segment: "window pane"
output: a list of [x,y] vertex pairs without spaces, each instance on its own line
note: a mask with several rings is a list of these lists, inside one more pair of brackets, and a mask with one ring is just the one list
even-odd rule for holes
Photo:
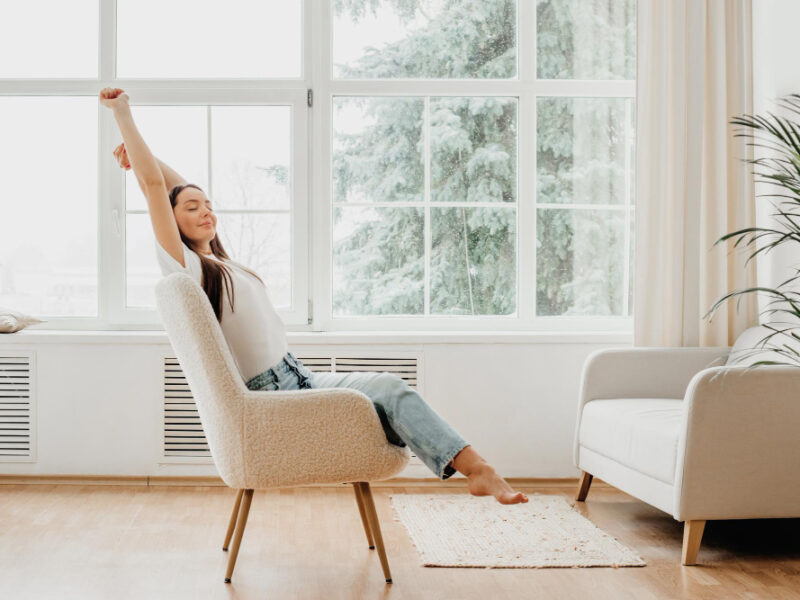
[[431,207],[431,232],[432,238],[430,312],[449,315],[512,315],[516,309],[516,210],[512,208],[465,208],[461,207],[447,208]]
[[537,0],[537,75],[543,79],[590,79],[599,80],[635,78],[635,31],[636,27],[635,0]]
[[291,217],[289,211],[285,213],[265,214],[226,214],[218,215],[218,234],[229,257],[256,272],[266,285],[271,299],[276,308],[287,308],[291,306]]
[[577,316],[622,315],[622,294],[629,292],[623,289],[624,255],[624,210],[594,210],[541,208],[537,210],[537,316]]
[[366,207],[335,207],[333,211],[333,264],[332,279],[334,316],[393,315],[418,315],[424,313],[424,217],[422,208]]
[[[267,285],[271,299],[276,308],[287,307],[291,305],[290,242],[290,214],[234,214],[218,214],[218,234],[225,250],[232,259],[256,272]],[[126,301],[128,307],[145,308],[155,308],[154,285],[162,277],[156,258],[154,245],[155,241],[149,214],[128,214],[127,219],[126,242],[126,266],[127,270]]]
[[97,118],[98,105],[96,97],[32,97],[10,96],[0,98],[0,200],[3,209],[0,218],[0,305],[39,316],[97,316],[97,251]]
[[0,78],[94,78],[98,75],[99,0],[33,0],[3,1],[0,7]]
[[128,308],[155,308],[154,286],[162,276],[157,261],[155,251],[155,240],[149,214],[128,214],[126,220],[126,304]]
[[424,100],[419,98],[374,97],[335,97],[333,101],[333,202],[365,202],[422,201],[424,194],[424,149],[423,126]]
[[211,110],[212,136],[212,187],[210,199],[220,208],[231,209],[290,209],[291,159],[291,106],[212,106]]
[[[153,153],[189,181],[202,187],[214,204],[214,209],[290,209],[291,106],[133,106],[132,112],[141,133]],[[128,210],[147,210],[147,203],[133,173],[127,170],[126,193]],[[208,110],[211,111],[211,146],[212,190],[208,189]]]
[[[203,106],[147,106],[131,106],[132,114],[140,132],[153,154],[178,172],[189,182],[199,185],[208,195],[208,147],[207,108]],[[147,203],[132,170],[127,170],[126,175],[126,209],[131,210],[147,210]],[[112,156],[107,159],[113,167],[115,161]],[[213,203],[217,200],[213,197],[209,196]],[[117,128],[114,134],[119,135]]]
[[141,78],[296,78],[301,76],[302,36],[302,3],[298,1],[233,0],[200,3],[192,0],[117,0],[117,76]]
[[515,202],[516,196],[517,98],[479,97],[443,97],[430,99],[431,197],[432,201]]
[[453,0],[449,2],[438,0],[420,0],[416,2],[398,2],[394,0],[332,0],[333,24],[333,72],[335,78],[511,78],[516,76],[516,0]]
[[627,180],[631,176],[632,162],[626,160],[626,152],[630,157],[630,148],[633,142],[632,121],[633,100],[624,98],[540,98],[537,102],[537,203],[625,204]]

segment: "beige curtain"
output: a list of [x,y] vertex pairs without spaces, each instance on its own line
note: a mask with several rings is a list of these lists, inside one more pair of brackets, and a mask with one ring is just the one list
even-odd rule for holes
[[755,196],[750,167],[739,160],[751,153],[743,138],[733,138],[729,118],[752,111],[751,0],[639,0],[637,19],[637,122],[634,299],[634,346],[730,346],[744,329],[759,324],[757,301],[752,293],[735,298],[718,308],[711,320],[703,317],[716,301],[728,293],[756,285],[756,260],[743,266],[753,247],[733,249],[734,239],[711,248],[722,235],[756,224]]

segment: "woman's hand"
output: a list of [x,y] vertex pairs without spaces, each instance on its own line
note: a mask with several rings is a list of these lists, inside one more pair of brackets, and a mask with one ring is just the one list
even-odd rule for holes
[[129,97],[122,89],[118,88],[106,87],[99,94],[100,103],[109,108],[115,111],[124,107],[129,107],[128,100],[129,102]]
[[113,152],[113,153],[119,164],[120,168],[130,169],[131,167],[130,161],[128,157],[126,152],[124,143],[121,143]]

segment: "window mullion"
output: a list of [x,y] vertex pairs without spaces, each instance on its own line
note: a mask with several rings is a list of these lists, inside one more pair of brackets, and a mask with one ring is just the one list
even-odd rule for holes
[[100,23],[99,40],[98,72],[100,81],[110,83],[115,79],[116,63],[116,0],[99,0],[99,6]]
[[625,124],[624,128],[626,141],[624,149],[625,154],[624,165],[624,173],[625,177],[624,190],[624,198],[625,210],[623,222],[624,231],[623,232],[623,249],[624,253],[623,262],[623,282],[622,305],[622,315],[627,317],[629,308],[629,295],[630,279],[629,275],[630,263],[630,235],[631,201],[630,186],[632,162],[628,144],[632,136],[630,129],[631,119],[631,102],[625,102]]
[[518,5],[517,21],[518,71],[520,86],[518,93],[517,174],[517,221],[518,225],[516,238],[517,256],[517,311],[520,327],[527,329],[534,327],[536,310],[536,241],[537,237],[536,188],[536,63],[536,2],[520,1]]
[[111,169],[109,162],[112,153],[119,136],[115,119],[111,111],[99,107],[98,173],[99,177],[98,285],[99,301],[99,319],[101,323],[109,323],[113,325],[121,325],[125,323],[125,241],[126,221],[124,195],[125,191],[124,172]]
[[533,326],[535,318],[536,262],[536,217],[536,116],[535,93],[522,91],[519,96],[518,115],[517,212],[518,226],[516,239],[517,251],[517,278],[518,284],[517,313],[521,325],[527,327]]
[[425,96],[424,100],[423,121],[424,151],[424,227],[424,308],[423,314],[427,317],[430,313],[430,287],[431,283],[430,279],[431,245],[431,225],[430,221],[431,215],[430,200],[431,202],[430,181],[431,160],[430,141],[430,96]]
[[213,171],[212,158],[212,114],[211,105],[206,105],[206,128],[207,138],[206,142],[207,146],[207,173],[206,182],[208,193],[213,199],[214,193],[212,183],[212,175]]

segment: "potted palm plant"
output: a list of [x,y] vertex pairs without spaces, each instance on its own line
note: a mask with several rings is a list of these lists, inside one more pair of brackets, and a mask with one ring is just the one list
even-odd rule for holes
[[[745,264],[762,252],[766,253],[782,244],[791,244],[800,257],[800,125],[789,118],[769,113],[765,115],[744,115],[732,119],[730,123],[736,126],[735,137],[745,137],[749,139],[748,145],[768,149],[768,156],[743,160],[752,165],[756,182],[770,185],[770,192],[758,195],[780,199],[779,205],[771,204],[779,212],[773,213],[779,226],[786,229],[755,227],[750,227],[726,234],[716,241],[714,246],[738,235],[734,248],[749,237],[744,246],[754,244],[764,237],[766,242],[746,259]],[[772,332],[758,342],[757,347],[752,349],[755,353],[767,350],[787,358],[788,362],[765,360],[754,362],[751,366],[780,364],[800,367],[800,352],[796,349],[800,336],[800,292],[790,290],[789,286],[800,278],[800,268],[796,268],[794,276],[779,284],[776,288],[754,287],[731,292],[718,300],[704,317],[710,316],[731,297],[760,292],[771,298],[766,307],[778,306],[764,310],[761,314],[788,313],[795,321],[774,321],[761,325]],[[800,115],[800,94],[791,94],[780,99],[777,105],[794,115]],[[778,336],[778,343],[768,344],[774,336]],[[778,325],[790,325],[782,329]],[[735,359],[743,360],[745,356]]]

